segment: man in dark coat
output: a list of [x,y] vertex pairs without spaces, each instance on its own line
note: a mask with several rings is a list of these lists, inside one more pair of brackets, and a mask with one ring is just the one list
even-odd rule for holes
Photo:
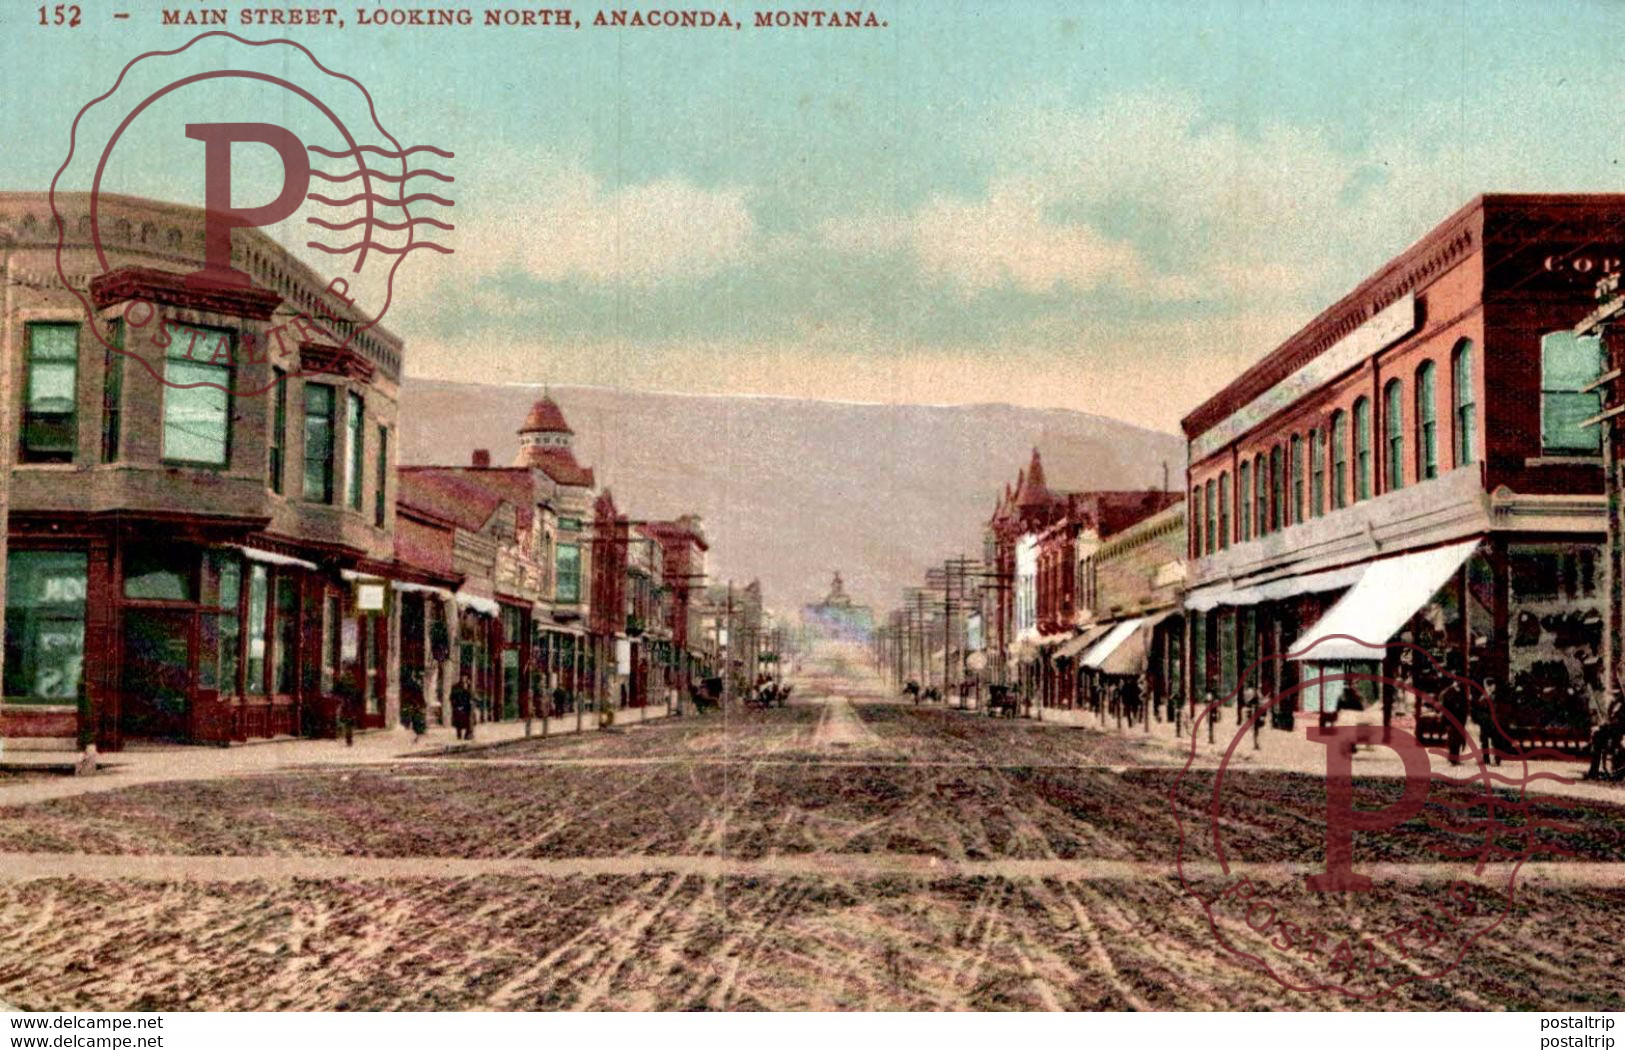
[[473,740],[473,712],[476,699],[470,686],[469,676],[465,670],[460,676],[450,693],[452,713],[452,722],[457,740]]

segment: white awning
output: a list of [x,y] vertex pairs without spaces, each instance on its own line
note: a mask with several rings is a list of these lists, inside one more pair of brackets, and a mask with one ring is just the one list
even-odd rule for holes
[[454,598],[459,606],[471,609],[478,613],[494,617],[500,614],[500,605],[493,599],[470,594],[457,593]]
[[239,551],[250,560],[266,564],[289,567],[296,567],[314,571],[318,569],[317,564],[306,560],[259,549],[240,545],[233,545],[235,549]]
[[1379,660],[1389,639],[1450,580],[1477,548],[1479,540],[1474,540],[1369,563],[1358,581],[1314,626],[1293,644],[1290,659],[1320,661]]
[[431,594],[443,600],[449,600],[453,598],[453,593],[445,588],[405,581],[391,580],[391,587],[398,592]]
[[1362,564],[1316,573],[1284,577],[1242,587],[1213,586],[1188,594],[1184,602],[1185,608],[1195,611],[1207,611],[1221,605],[1244,606],[1270,600],[1276,600],[1351,586],[1361,578],[1367,566]]
[[1119,622],[1113,626],[1110,632],[1090,649],[1080,662],[1082,666],[1101,670],[1102,663],[1110,656],[1145,622],[1145,618],[1141,617]]
[[1058,657],[1073,658],[1082,653],[1111,629],[1111,624],[1095,624],[1085,628],[1060,647],[1054,654]]

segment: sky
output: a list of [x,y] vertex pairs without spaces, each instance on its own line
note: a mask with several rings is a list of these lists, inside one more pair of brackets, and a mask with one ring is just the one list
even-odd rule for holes
[[[226,5],[236,31],[252,39],[296,38],[328,66],[365,83],[391,133],[454,151],[449,255],[409,254],[385,324],[406,339],[408,373],[439,378],[921,403],[1001,402],[1082,410],[1164,429],[1471,197],[1485,191],[1619,191],[1625,68],[1618,4],[1545,2],[897,3],[871,5],[884,29],[382,28],[356,25],[356,2],[338,8],[346,28],[241,29],[238,11],[265,3]],[[29,4],[0,7],[0,88],[12,105],[0,144],[0,188],[44,188],[65,158],[72,118],[142,50],[179,47],[197,31],[160,25],[158,5],[98,0],[80,28],[40,27]],[[179,95],[149,113],[169,125],[132,133],[110,188],[183,199],[201,194],[197,143],[184,139]],[[219,87],[210,105],[252,120],[257,89]],[[215,40],[189,57],[234,65],[233,44]],[[252,58],[287,72],[302,64],[284,49]],[[763,4],[709,7],[748,23]],[[63,185],[87,182],[81,150]]]

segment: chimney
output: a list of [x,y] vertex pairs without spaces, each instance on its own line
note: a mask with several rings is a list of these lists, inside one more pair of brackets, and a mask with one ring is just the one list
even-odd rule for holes
[[472,466],[476,468],[489,468],[491,465],[491,455],[489,449],[475,449],[472,454]]

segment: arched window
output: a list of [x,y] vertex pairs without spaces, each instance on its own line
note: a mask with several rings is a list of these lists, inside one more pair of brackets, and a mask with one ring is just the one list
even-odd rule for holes
[[1347,415],[1344,411],[1338,410],[1333,413],[1328,430],[1330,446],[1329,455],[1332,470],[1331,487],[1331,504],[1333,509],[1340,509],[1346,506],[1347,498],[1346,476],[1347,472],[1346,451],[1347,447],[1345,434]]
[[1325,457],[1318,429],[1311,429],[1308,434],[1310,483],[1311,487],[1310,516],[1319,518],[1324,512],[1325,475]]
[[1268,507],[1268,496],[1266,462],[1264,455],[1260,453],[1254,458],[1254,483],[1255,529],[1257,536],[1264,536],[1269,530]]
[[1272,531],[1282,529],[1284,522],[1284,476],[1282,447],[1278,443],[1270,452],[1270,518]]
[[1291,491],[1288,503],[1290,523],[1298,523],[1304,520],[1304,492],[1305,486],[1303,440],[1301,435],[1293,434],[1290,440],[1290,465]]
[[1353,416],[1355,469],[1355,493],[1354,498],[1356,502],[1370,498],[1372,477],[1372,445],[1371,408],[1369,398],[1362,396],[1354,404]]
[[1463,339],[1454,350],[1452,359],[1453,401],[1455,408],[1454,465],[1458,467],[1470,465],[1474,462],[1474,448],[1476,436],[1476,409],[1473,380],[1472,342]]
[[1205,484],[1204,501],[1206,514],[1205,519],[1205,534],[1204,547],[1209,554],[1216,550],[1215,536],[1216,532],[1215,510],[1215,483],[1213,479],[1209,479]]
[[1227,471],[1219,476],[1218,493],[1218,532],[1220,549],[1227,549],[1230,544],[1230,504],[1231,500],[1230,485],[1230,477]]
[[1242,461],[1239,467],[1238,483],[1239,524],[1241,541],[1245,542],[1251,539],[1252,527],[1252,506],[1251,469],[1249,461]]
[[1417,368],[1415,384],[1417,443],[1418,453],[1417,476],[1420,481],[1436,478],[1438,470],[1435,383],[1435,366],[1430,360]]
[[1384,491],[1396,491],[1403,487],[1404,475],[1403,384],[1397,379],[1392,379],[1384,386],[1384,403],[1386,446],[1385,450],[1386,458],[1384,466]]
[[1199,485],[1193,487],[1190,497],[1189,517],[1191,544],[1191,555],[1194,559],[1203,555],[1201,522],[1202,518],[1202,491]]

